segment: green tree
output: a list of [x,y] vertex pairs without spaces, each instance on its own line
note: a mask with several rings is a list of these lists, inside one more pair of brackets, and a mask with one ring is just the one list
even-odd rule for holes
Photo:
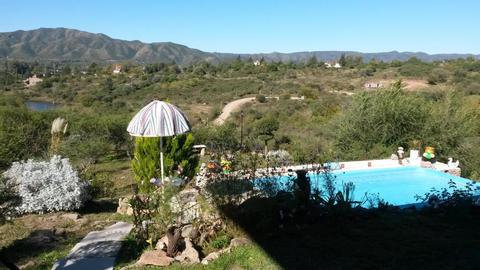
[[97,73],[98,71],[98,64],[94,63],[91,63],[88,68],[88,73],[92,75]]
[[260,94],[259,93],[256,97],[256,101],[260,103],[264,103],[268,101],[267,100],[265,96]]
[[50,136],[50,123],[51,119],[47,113],[33,113],[24,109],[9,107],[0,109],[0,169],[4,169],[8,167],[11,162],[35,157],[40,155],[46,153]]
[[439,83],[444,83],[446,82],[448,78],[448,74],[447,71],[442,68],[433,68],[428,77],[427,82],[430,84],[435,85]]
[[103,89],[109,92],[110,92],[114,89],[114,85],[113,81],[111,77],[109,77],[104,81],[103,85]]
[[154,190],[155,186],[150,183],[150,179],[155,178],[161,178],[160,163],[160,149],[159,145],[160,141],[160,138],[149,138],[135,137],[135,144],[134,157],[132,161],[132,169],[134,173],[135,181],[138,187],[139,192],[147,194],[152,192]]
[[388,149],[397,146],[407,146],[409,142],[420,137],[424,128],[425,122],[428,118],[430,105],[426,100],[414,95],[404,92],[401,86],[401,82],[397,82],[391,89],[375,91],[376,92],[365,92],[355,96],[353,101],[345,113],[339,120],[335,130],[335,144],[340,154],[348,158],[369,158],[371,153],[376,152],[375,154],[387,154]]
[[[135,137],[135,143],[134,158],[132,161],[132,168],[135,175],[135,179],[141,193],[148,193],[154,190],[154,186],[150,182],[150,178],[161,178],[160,149],[160,138],[149,138]],[[198,157],[193,151],[193,146],[195,142],[193,134],[185,134],[172,137],[162,138],[164,155],[164,171],[167,176],[177,174],[180,165],[182,172],[177,176],[192,178],[196,171],[198,164]]]
[[345,54],[342,54],[338,61],[339,64],[343,67],[345,67],[347,64],[346,58]]
[[236,125],[232,122],[228,122],[218,127],[213,127],[209,126],[195,129],[195,137],[199,143],[204,144],[210,149],[214,151],[224,152],[225,151],[234,149],[238,149],[239,145],[239,139],[241,133],[237,132]]
[[316,57],[317,56],[313,56],[308,60],[307,65],[307,66],[312,67],[317,67],[318,65],[318,61]]
[[432,107],[429,119],[426,123],[425,128],[425,137],[424,142],[430,145],[435,146],[437,154],[441,156],[451,155],[456,152],[459,147],[466,147],[472,145],[466,142],[473,141],[475,137],[479,137],[480,131],[480,111],[476,108],[465,103],[465,98],[460,92],[454,91],[449,91],[442,99]]
[[197,154],[193,152],[193,147],[195,144],[195,138],[193,134],[189,133],[168,138],[166,141],[167,145],[165,155],[165,162],[166,172],[172,175],[177,174],[180,167],[182,172],[178,176],[184,177],[188,177],[190,180],[195,175],[198,165],[199,158]]
[[265,143],[265,156],[268,152],[268,142],[274,138],[275,134],[275,133],[279,128],[279,123],[277,119],[271,116],[269,116],[261,119],[255,123],[254,128],[254,132],[257,137]]

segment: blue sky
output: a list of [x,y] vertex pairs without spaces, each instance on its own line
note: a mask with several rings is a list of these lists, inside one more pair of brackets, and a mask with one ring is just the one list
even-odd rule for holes
[[206,51],[241,53],[268,52],[285,52],[323,50],[352,50],[364,52],[399,51],[422,51],[430,53],[480,53],[480,1],[444,0],[386,0],[382,1],[364,0],[311,1],[255,0],[234,1],[168,0],[160,1],[93,0],[10,1],[0,0],[0,32],[35,29],[42,27],[67,27],[97,33],[103,33],[115,38],[148,42],[161,41],[170,41]]

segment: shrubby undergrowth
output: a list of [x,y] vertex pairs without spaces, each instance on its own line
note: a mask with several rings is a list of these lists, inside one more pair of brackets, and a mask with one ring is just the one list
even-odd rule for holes
[[4,174],[8,181],[15,184],[19,195],[23,202],[15,209],[18,214],[74,210],[80,208],[88,197],[87,191],[88,183],[80,179],[68,160],[59,156],[54,156],[48,161],[34,161],[30,159],[26,161],[18,162],[14,162],[11,167]]

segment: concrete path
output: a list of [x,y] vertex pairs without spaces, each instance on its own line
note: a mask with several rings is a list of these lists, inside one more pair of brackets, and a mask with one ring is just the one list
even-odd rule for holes
[[87,234],[87,236],[74,246],[67,257],[58,261],[52,268],[52,270],[60,270],[64,269],[73,270],[80,270],[84,269],[93,270],[113,270],[113,268],[116,256],[122,245],[122,240],[132,229],[132,224],[125,222],[117,222],[117,223],[108,227],[101,231],[93,231]]

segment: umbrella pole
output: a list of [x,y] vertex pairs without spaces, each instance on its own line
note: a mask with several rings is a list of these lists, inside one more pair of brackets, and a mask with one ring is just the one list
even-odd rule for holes
[[161,182],[163,185],[164,181],[164,166],[163,162],[164,164],[163,157],[163,141],[161,136],[160,138],[160,154],[161,170]]

